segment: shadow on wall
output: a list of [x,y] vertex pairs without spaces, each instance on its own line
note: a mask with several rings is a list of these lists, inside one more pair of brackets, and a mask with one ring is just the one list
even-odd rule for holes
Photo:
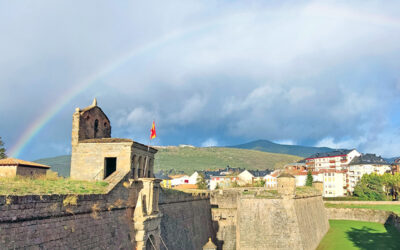
[[[214,232],[214,235],[217,235],[217,233],[219,230],[219,222],[214,220],[212,220],[212,224]],[[217,247],[218,250],[222,250],[223,249],[222,247],[224,243],[224,241],[222,240],[218,240],[220,239],[215,238],[213,242],[216,243]],[[214,207],[218,207],[219,206],[213,205]]]
[[399,233],[394,226],[389,224],[384,224],[387,232],[383,233],[377,233],[376,230],[365,226],[360,229],[355,228],[351,228],[351,231],[347,232],[347,238],[352,241],[355,246],[361,249],[369,249],[373,250],[378,249],[400,249]]

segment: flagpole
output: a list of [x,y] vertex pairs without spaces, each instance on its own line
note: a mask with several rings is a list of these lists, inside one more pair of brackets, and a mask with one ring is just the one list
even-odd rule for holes
[[[149,158],[148,154],[147,154],[145,158],[145,163],[144,172],[144,176],[146,176],[146,172],[147,166],[149,159]],[[149,142],[147,146],[148,146],[147,151],[148,152],[149,152],[149,150],[151,143],[151,138],[152,140],[151,136],[153,135],[150,135]],[[152,128],[153,128],[154,120],[153,118]],[[147,177],[150,178],[150,176]]]
[[[145,158],[145,163],[144,172],[144,176],[146,176],[146,172],[148,160],[149,156],[148,158],[148,153]],[[147,152],[149,152],[150,145],[151,143],[151,139],[149,139],[149,144],[147,146]],[[148,177],[150,177],[149,175]]]

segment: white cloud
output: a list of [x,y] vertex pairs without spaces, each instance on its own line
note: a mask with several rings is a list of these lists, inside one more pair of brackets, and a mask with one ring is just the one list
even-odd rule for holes
[[281,140],[275,140],[274,142],[279,144],[288,145],[296,145],[296,142],[292,140],[288,139],[283,139]]
[[358,140],[351,139],[343,140],[335,140],[334,138],[330,137],[326,137],[319,141],[315,146],[318,147],[329,147],[335,149],[348,149],[359,148],[360,145],[366,141],[364,140],[366,139],[362,138]]
[[208,139],[201,143],[201,147],[213,147],[218,146],[218,144],[217,140],[216,140],[213,138],[208,138]]

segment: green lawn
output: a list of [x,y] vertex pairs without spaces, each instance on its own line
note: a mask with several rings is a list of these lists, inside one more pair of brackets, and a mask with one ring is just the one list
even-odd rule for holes
[[330,229],[321,242],[317,249],[318,250],[341,249],[339,250],[352,249],[369,249],[373,250],[378,249],[383,249],[387,250],[394,249],[400,249],[400,232],[390,225],[384,225],[377,223],[356,221],[336,220],[330,220]]
[[73,180],[61,178],[42,178],[34,179],[24,178],[18,177],[20,178],[0,178],[0,195],[17,195],[40,194],[97,194],[106,192],[108,183],[107,182],[83,181]]
[[399,215],[400,215],[400,205],[394,205],[386,204],[378,205],[360,204],[341,204],[325,203],[325,206],[329,208],[329,207],[336,208],[360,208],[371,209],[380,210],[391,211]]

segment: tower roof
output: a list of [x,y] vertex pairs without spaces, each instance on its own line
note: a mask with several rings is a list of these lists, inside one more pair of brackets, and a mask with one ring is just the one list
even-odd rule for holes
[[216,245],[212,242],[211,237],[210,237],[208,241],[203,247],[203,249],[215,249],[217,248]]

